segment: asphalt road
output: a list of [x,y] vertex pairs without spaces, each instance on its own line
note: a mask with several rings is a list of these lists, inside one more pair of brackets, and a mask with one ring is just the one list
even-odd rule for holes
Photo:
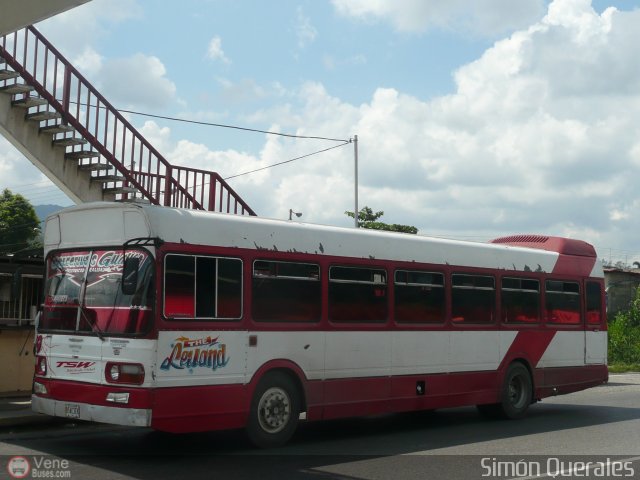
[[472,407],[425,413],[393,415],[303,425],[290,444],[281,449],[262,451],[251,448],[241,432],[217,432],[200,434],[172,435],[141,429],[114,427],[106,425],[59,423],[45,427],[24,427],[11,432],[0,432],[0,478],[10,478],[6,465],[13,456],[22,455],[29,461],[32,470],[26,478],[50,475],[57,478],[125,479],[204,478],[228,479],[256,478],[263,480],[274,478],[413,479],[448,478],[640,478],[640,374],[611,375],[610,384],[585,391],[546,400],[533,406],[525,419],[514,421],[485,420]]

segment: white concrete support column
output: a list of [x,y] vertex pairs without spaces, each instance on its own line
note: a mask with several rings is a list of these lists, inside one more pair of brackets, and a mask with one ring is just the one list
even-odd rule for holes
[[65,149],[61,147],[53,147],[52,142],[52,136],[48,134],[40,134],[38,123],[25,120],[25,110],[21,108],[12,108],[11,103],[11,95],[5,94],[0,94],[0,133],[70,198],[77,203],[106,200],[110,200],[114,197],[104,195],[100,183],[90,181],[90,172],[80,171],[75,162],[64,159]]

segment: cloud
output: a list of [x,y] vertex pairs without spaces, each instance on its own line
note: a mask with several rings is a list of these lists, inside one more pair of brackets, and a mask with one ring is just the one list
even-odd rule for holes
[[540,18],[544,8],[544,0],[520,0],[516,2],[509,0],[476,0],[472,2],[464,0],[449,0],[445,2],[437,0],[404,0],[400,2],[393,0],[332,0],[332,3],[339,14],[367,21],[385,20],[391,23],[397,30],[405,32],[423,32],[430,29],[439,28],[470,31],[485,35],[494,35],[525,27]]
[[55,40],[55,45],[83,75],[87,77],[110,102],[119,107],[132,107],[149,108],[163,106],[174,100],[176,91],[174,83],[167,78],[165,65],[156,57],[139,53],[126,58],[114,58],[108,59],[99,54],[95,44],[108,35],[110,26],[142,17],[144,12],[136,0],[92,0],[92,1],[51,18],[37,25],[44,35]]
[[[485,240],[506,234],[529,232],[580,237],[597,245],[619,248],[640,243],[640,220],[635,213],[640,202],[636,179],[640,173],[640,143],[637,139],[640,120],[640,85],[635,81],[637,65],[632,60],[640,12],[622,12],[611,9],[597,15],[587,0],[555,0],[541,20],[497,42],[479,58],[454,72],[456,90],[452,94],[427,100],[409,96],[393,88],[378,88],[368,102],[356,106],[335,97],[318,82],[307,82],[296,92],[296,101],[256,113],[255,120],[271,119],[281,131],[345,138],[358,134],[360,166],[359,191],[361,204],[384,210],[387,221],[417,225],[423,233]],[[343,212],[353,206],[353,148],[351,144],[327,153],[231,180],[232,186],[263,216],[285,218],[290,207],[303,211],[305,220],[322,223],[351,225]],[[268,137],[261,151],[255,155],[233,150],[214,151],[182,141],[171,152],[175,162],[216,170],[225,175],[246,171],[305,154],[328,145],[306,141]]]
[[328,70],[332,71],[344,66],[356,66],[363,65],[367,63],[367,59],[364,55],[360,54],[355,55],[344,58],[337,58],[333,55],[325,54],[322,59],[323,66]]
[[313,42],[316,38],[318,33],[316,28],[312,25],[309,17],[304,14],[302,7],[299,6],[297,9],[297,23],[295,28],[296,34],[298,41],[298,45],[299,49],[303,49],[309,44]]
[[91,46],[98,40],[107,35],[109,26],[138,18],[142,17],[142,9],[136,0],[93,0],[87,3],[50,18],[37,24],[37,28],[42,31],[45,36],[56,39],[56,47],[62,51],[69,58],[79,55],[87,46]]
[[93,77],[99,74],[103,67],[104,58],[90,46],[86,46],[82,52],[71,61],[72,65],[85,75],[89,77]]
[[226,64],[230,64],[231,60],[226,56],[222,48],[222,39],[218,36],[214,36],[210,41],[208,46],[207,55],[208,58],[215,61],[220,61]]
[[[640,11],[606,10],[598,15],[588,0],[554,0],[544,12],[493,44],[480,57],[454,71],[455,92],[431,99],[417,98],[394,88],[379,88],[362,104],[354,104],[333,95],[321,82],[310,81],[283,93],[277,105],[258,109],[244,118],[266,129],[339,138],[359,137],[359,203],[385,212],[384,221],[416,225],[422,233],[483,240],[516,232],[574,236],[608,249],[640,252],[640,190],[637,185],[640,177],[640,75],[635,45],[639,44]],[[353,208],[354,172],[353,143],[325,153],[230,180],[230,184],[261,216],[287,218],[290,207],[303,213],[304,221],[349,226],[352,222],[342,213]],[[247,152],[239,148],[221,149],[187,140],[170,129],[148,121],[141,130],[170,161],[230,176],[300,156],[335,144],[331,143],[266,136],[260,148]],[[80,50],[77,57],[100,76],[118,99],[147,98],[134,79],[136,74],[150,82],[145,88],[156,91],[152,99],[175,97],[175,89],[159,59],[140,55],[115,64],[91,50]],[[451,13],[459,1],[438,10],[434,2],[403,1],[406,12],[383,0],[353,1],[333,0],[337,9],[347,16],[386,18],[405,31],[453,25],[457,17]],[[269,89],[249,80],[234,82],[222,81],[226,93],[237,91],[240,100],[270,96]],[[488,18],[496,14],[499,2],[477,2],[486,7]],[[505,8],[507,24],[528,19]],[[118,90],[133,82],[137,95]],[[524,10],[538,2],[522,2]],[[133,62],[146,69],[143,77]]]
[[49,203],[55,203],[63,205],[71,205],[70,200],[41,172],[32,164],[24,158],[20,152],[12,146],[4,137],[0,136],[0,176],[3,180],[1,189],[8,188],[13,192],[23,194],[33,205]]
[[264,86],[258,85],[254,79],[245,79],[235,82],[225,78],[219,77],[217,81],[222,90],[222,97],[232,103],[244,101],[257,98],[263,98],[268,95],[267,90]]
[[100,71],[96,73],[96,86],[113,104],[120,108],[130,107],[155,108],[166,106],[174,100],[176,92],[176,85],[166,77],[166,70],[162,62],[156,56],[149,56],[139,53],[127,58],[113,59],[105,62]]

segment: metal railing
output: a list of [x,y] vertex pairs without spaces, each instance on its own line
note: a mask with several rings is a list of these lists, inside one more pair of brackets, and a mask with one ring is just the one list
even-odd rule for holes
[[[96,158],[81,160],[87,166],[106,161],[112,173],[109,181],[105,181],[105,189],[115,191],[117,200],[144,199],[159,205],[251,215],[256,214],[217,173],[208,171],[172,165],[130,124],[128,120],[101,95],[39,31],[31,26],[0,38],[0,55],[40,97],[46,100],[51,108],[60,114],[62,124],[70,126],[88,141]],[[71,131],[54,134],[56,140],[75,137],[75,132]],[[19,83],[20,78],[0,79],[0,87]],[[70,146],[68,152],[80,152],[81,146]],[[15,98],[27,97],[30,93],[18,93]],[[37,106],[38,111],[47,111],[49,106]],[[101,176],[97,170],[90,174],[94,177]],[[57,120],[47,120],[45,126]]]

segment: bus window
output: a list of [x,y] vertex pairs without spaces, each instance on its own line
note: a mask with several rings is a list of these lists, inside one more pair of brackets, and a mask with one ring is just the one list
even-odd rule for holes
[[501,309],[502,321],[505,323],[536,323],[539,321],[540,299],[540,292],[539,281],[535,279],[513,278],[508,278],[504,277],[501,282]]
[[241,315],[242,283],[242,262],[238,259],[170,254],[165,259],[164,315],[169,318],[210,319],[239,319]]
[[240,259],[224,258],[218,258],[218,273],[217,278],[218,282],[217,289],[217,318],[238,319],[242,317],[242,263]]
[[577,324],[581,323],[580,293],[579,284],[576,282],[549,280],[545,281],[545,300],[546,318],[547,322],[562,324]]
[[602,302],[601,300],[602,296],[601,285],[600,283],[588,281],[586,285],[587,323],[593,325],[601,324],[602,319]]
[[253,267],[252,310],[253,319],[257,321],[319,322],[321,315],[321,290],[319,265],[302,263],[256,260]]
[[495,314],[495,279],[491,276],[474,275],[464,274],[454,274],[452,277],[452,320],[455,323],[476,323],[485,324],[494,322]]
[[445,316],[445,303],[444,274],[419,271],[409,271],[397,270],[394,276],[394,318],[399,323],[443,323]]
[[386,289],[387,281],[386,271],[382,269],[351,267],[331,266],[329,273],[329,320],[336,322],[385,322],[387,318],[387,300]]
[[164,312],[166,317],[193,317],[195,309],[195,281],[194,277],[195,267],[195,257],[191,256],[167,255],[165,263],[165,280],[164,285],[165,293]]

